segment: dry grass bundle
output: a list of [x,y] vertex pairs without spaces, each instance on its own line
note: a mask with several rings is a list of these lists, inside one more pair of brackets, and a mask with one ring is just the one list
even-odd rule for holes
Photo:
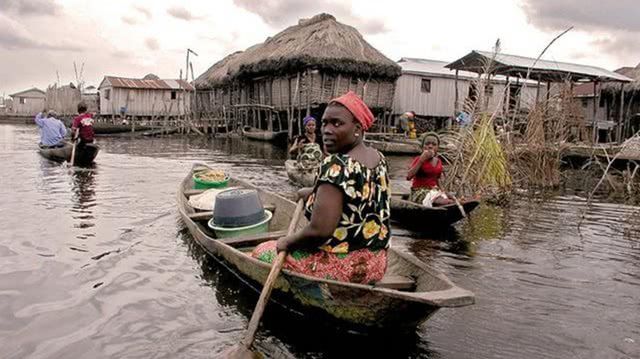
[[490,85],[491,78],[489,74],[493,73],[493,60],[498,52],[500,44],[498,39],[495,46],[494,57],[484,65],[484,75],[473,81],[475,88],[480,90],[474,96],[466,99],[464,105],[465,112],[469,114],[473,120],[472,124],[461,128],[457,131],[447,134],[447,140],[455,145],[457,151],[454,155],[447,173],[444,186],[449,189],[455,189],[462,194],[481,194],[486,197],[503,198],[510,193],[512,185],[512,178],[503,144],[499,142],[495,132],[495,119],[503,101],[500,101],[493,112],[488,112],[488,94],[484,89]]
[[515,177],[522,186],[527,186],[547,188],[559,186],[561,179],[561,161],[563,153],[568,147],[567,141],[571,138],[588,138],[586,130],[580,109],[573,98],[570,83],[565,83],[557,94],[542,102],[537,103],[527,116],[524,134],[521,142],[513,145],[509,150],[510,160],[514,168]]

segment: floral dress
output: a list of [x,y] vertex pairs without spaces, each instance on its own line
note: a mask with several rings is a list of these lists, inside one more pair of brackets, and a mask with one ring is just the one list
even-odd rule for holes
[[[348,155],[334,154],[324,159],[320,168],[320,173],[313,192],[306,201],[305,216],[310,219],[318,187],[324,183],[334,185],[342,191],[344,201],[341,218],[331,237],[316,250],[294,250],[286,259],[285,268],[305,274],[328,279],[360,283],[372,283],[381,279],[386,269],[386,249],[388,248],[390,235],[389,216],[390,209],[387,166],[385,158],[380,154],[381,161],[375,168],[370,169]],[[254,257],[269,263],[276,257],[275,249],[276,241],[261,243],[253,252]]]

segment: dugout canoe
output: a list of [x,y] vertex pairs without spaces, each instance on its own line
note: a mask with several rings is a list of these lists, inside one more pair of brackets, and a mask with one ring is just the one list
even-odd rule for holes
[[[317,316],[353,330],[366,330],[401,328],[409,330],[423,322],[441,308],[466,306],[474,303],[474,294],[453,284],[448,278],[415,257],[391,247],[388,251],[388,264],[387,273],[381,281],[373,285],[349,283],[317,278],[289,271],[284,269],[274,284],[273,299],[309,316]],[[263,204],[272,209],[274,214],[268,233],[244,237],[216,239],[205,223],[211,216],[211,212],[198,212],[188,204],[188,197],[201,191],[193,189],[192,172],[189,172],[177,190],[178,209],[183,220],[194,239],[208,254],[229,264],[231,269],[259,285],[265,282],[271,265],[250,257],[250,252],[258,244],[268,240],[279,238],[285,234],[295,208],[295,203],[276,194],[268,192],[236,179],[230,179],[229,186],[257,189]],[[304,217],[298,225],[298,230],[307,223]]]
[[[391,220],[405,227],[420,231],[428,231],[437,227],[445,227],[453,224],[460,220],[464,217],[456,203],[452,204],[434,207],[426,207],[402,198],[402,196],[393,195],[390,202],[391,212]],[[479,205],[479,201],[475,200],[469,200],[460,202],[466,214],[470,213]]]
[[[67,143],[62,147],[51,148],[39,146],[38,153],[45,158],[58,162],[70,161],[72,152],[72,144]],[[92,143],[84,146],[77,146],[74,162],[75,165],[89,165],[94,161],[99,151],[99,146]]]
[[304,170],[298,167],[296,160],[285,160],[285,169],[289,179],[295,184],[302,187],[311,187],[315,184],[315,180],[317,175],[317,170]]
[[365,142],[367,145],[385,154],[394,155],[417,155],[421,153],[420,143],[416,140],[388,140],[390,141],[378,140],[366,139]]
[[277,132],[271,131],[267,131],[248,126],[242,127],[242,132],[243,136],[250,139],[275,143],[281,145],[286,145],[287,143],[288,131],[281,131]]
[[[94,132],[97,135],[104,135],[115,134],[119,133],[132,132],[132,124],[113,124],[101,122],[97,122],[93,124]],[[138,132],[147,131],[152,129],[152,127],[144,125],[140,125],[136,124],[133,131]]]

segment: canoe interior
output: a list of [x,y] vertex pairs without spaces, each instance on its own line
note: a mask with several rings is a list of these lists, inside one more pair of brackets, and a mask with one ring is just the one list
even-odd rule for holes
[[[414,327],[426,319],[441,307],[455,307],[473,304],[474,298],[472,293],[456,286],[444,276],[412,256],[390,248],[388,252],[388,266],[386,275],[381,282],[375,285],[368,285],[340,282],[311,277],[285,270],[275,283],[274,297],[280,301],[284,300],[301,312],[308,313],[313,312],[351,327],[372,328],[382,328],[387,326],[406,327]],[[206,252],[230,264],[243,276],[259,284],[265,281],[271,266],[251,257],[250,253],[255,246],[267,240],[276,239],[285,234],[295,208],[295,203],[275,194],[257,189],[263,205],[274,208],[274,214],[268,233],[263,235],[222,239],[216,239],[214,234],[207,226],[207,216],[201,216],[199,212],[188,205],[188,196],[194,192],[192,178],[189,174],[184,180],[178,193],[178,203],[182,218],[196,241]],[[247,183],[231,178],[229,185],[235,187],[255,188]],[[297,225],[298,230],[309,222],[303,218]]]
[[311,187],[315,184],[315,180],[317,176],[317,170],[307,170],[309,171],[302,170],[297,167],[297,160],[285,160],[285,169],[290,180],[295,184],[304,187]]
[[[427,230],[434,227],[448,226],[464,218],[456,203],[443,206],[431,207],[426,207],[410,201],[406,200],[406,196],[392,196],[391,201],[391,215],[392,220],[403,224],[411,228],[421,230]],[[479,201],[475,200],[460,201],[466,214],[470,213],[479,205]]]

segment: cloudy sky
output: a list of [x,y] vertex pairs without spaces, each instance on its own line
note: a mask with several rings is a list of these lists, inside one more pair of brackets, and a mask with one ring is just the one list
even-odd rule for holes
[[473,49],[490,50],[496,39],[501,38],[502,52],[534,57],[558,34],[570,26],[575,28],[557,41],[546,53],[545,59],[595,65],[608,69],[637,65],[640,59],[640,8],[634,0],[483,0],[400,0],[388,1],[366,0],[116,0],[0,0],[0,96],[36,86],[43,89],[60,79],[62,85],[76,80],[74,61],[80,69],[84,63],[82,76],[87,84],[98,85],[104,75],[139,77],[152,72],[163,78],[177,78],[185,63],[186,48],[192,48],[200,56],[191,58],[196,76],[230,52],[241,50],[259,42],[304,18],[323,12],[332,13],[339,21],[356,27],[372,45],[394,60],[404,57],[416,57],[449,61],[455,60]]

